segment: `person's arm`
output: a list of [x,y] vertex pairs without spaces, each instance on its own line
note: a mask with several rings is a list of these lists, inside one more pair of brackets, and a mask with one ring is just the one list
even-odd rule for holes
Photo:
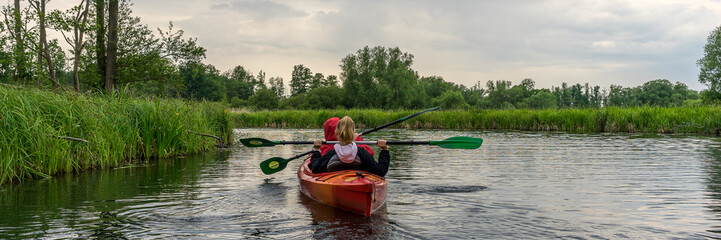
[[[361,159],[361,163],[364,170],[382,177],[386,175],[389,167],[390,159],[390,155],[384,140],[383,142],[384,147],[383,147],[380,153],[378,162],[376,162],[372,155],[362,148],[359,148],[358,153]],[[380,139],[379,141],[379,147],[380,145]]]
[[327,163],[323,164],[323,156],[322,156],[320,151],[319,151],[322,141],[323,140],[315,140],[314,142],[314,146],[311,158],[311,161],[309,165],[310,168],[313,173],[319,173],[326,172],[327,170]]

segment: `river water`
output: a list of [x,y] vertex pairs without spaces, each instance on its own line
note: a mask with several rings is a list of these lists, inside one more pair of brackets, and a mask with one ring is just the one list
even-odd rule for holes
[[[387,176],[389,187],[386,204],[369,218],[329,207],[315,202],[300,193],[295,172],[301,160],[290,162],[284,171],[265,176],[258,167],[259,162],[272,157],[288,157],[309,150],[310,146],[281,146],[251,149],[240,146],[195,156],[62,176],[19,184],[0,186],[0,239],[41,238],[153,238],[310,239],[447,239],[451,238],[522,239],[623,239],[690,239],[721,238],[721,138],[703,137],[503,132],[385,130],[373,134],[367,139],[410,140],[440,140],[455,136],[482,137],[484,145],[477,150],[457,150],[428,146],[391,146],[391,168]],[[321,130],[285,129],[236,129],[237,138],[258,137],[274,140],[310,140],[322,136]]]

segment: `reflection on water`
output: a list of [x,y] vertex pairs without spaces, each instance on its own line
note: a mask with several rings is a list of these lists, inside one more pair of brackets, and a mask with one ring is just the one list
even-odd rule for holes
[[326,205],[319,203],[299,192],[298,194],[298,201],[310,212],[314,229],[313,238],[358,239],[388,239],[391,235],[391,230],[386,211],[387,211],[385,204],[370,217],[365,216],[345,211]]
[[[366,137],[370,140],[381,138],[392,140],[440,140],[454,136],[484,137],[484,145],[478,150],[454,150],[428,146],[391,146],[391,169],[388,174],[389,190],[386,204],[369,218],[320,204],[300,194],[295,170],[303,159],[290,162],[286,170],[270,175],[263,175],[258,167],[259,162],[272,157],[289,157],[308,150],[310,146],[280,146],[268,148],[237,148],[195,156],[114,169],[107,169],[0,187],[0,239],[47,238],[172,238],[389,239],[502,238],[510,239],[565,238],[585,239],[606,238],[721,238],[721,140],[714,137],[700,137],[499,132],[385,130]],[[312,140],[322,136],[321,130],[273,129],[239,129],[236,138],[259,137],[275,140]]]

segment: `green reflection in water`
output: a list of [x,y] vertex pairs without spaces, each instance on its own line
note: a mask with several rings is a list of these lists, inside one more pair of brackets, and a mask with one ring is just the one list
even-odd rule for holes
[[[205,168],[210,164],[224,163],[228,158],[230,152],[212,152],[206,154],[190,156],[186,158],[168,159],[155,162],[149,165],[136,165],[113,169],[105,169],[55,177],[51,179],[4,186],[0,189],[0,210],[2,214],[0,225],[1,238],[40,238],[48,235],[70,237],[124,238],[123,233],[136,228],[142,228],[142,211],[133,211],[133,208],[143,204],[180,204],[173,200],[179,197],[186,199],[198,198],[196,191],[191,191],[196,188]],[[69,232],[67,236],[62,233]]]

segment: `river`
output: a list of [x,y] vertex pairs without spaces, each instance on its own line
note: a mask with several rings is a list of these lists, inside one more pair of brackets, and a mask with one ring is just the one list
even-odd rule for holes
[[[200,155],[66,175],[47,179],[0,186],[0,239],[51,238],[105,238],[126,239],[147,238],[232,239],[446,239],[452,238],[519,239],[623,239],[690,239],[721,238],[721,138],[713,137],[511,132],[385,130],[368,135],[367,140],[382,138],[390,140],[441,140],[455,136],[483,137],[483,146],[475,150],[444,149],[436,146],[391,146],[391,167],[387,177],[389,186],[386,204],[369,218],[325,206],[303,196],[299,191],[296,169],[302,160],[291,161],[284,171],[265,176],[258,167],[259,162],[272,157],[288,157],[309,150],[310,146],[280,146],[264,148],[246,148],[241,145]],[[310,140],[323,136],[320,130],[290,129],[236,129],[237,138],[258,137],[274,140]]]

